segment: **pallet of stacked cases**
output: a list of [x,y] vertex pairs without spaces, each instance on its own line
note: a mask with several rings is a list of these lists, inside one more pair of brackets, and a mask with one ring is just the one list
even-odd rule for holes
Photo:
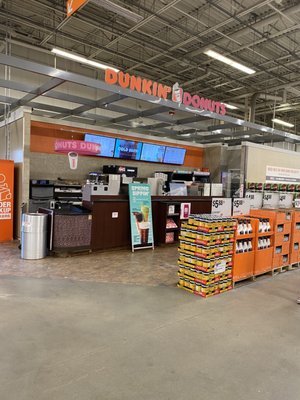
[[275,270],[289,264],[291,231],[293,212],[292,210],[267,210],[264,209],[260,210],[251,210],[251,215],[255,214],[261,216],[264,220],[264,218],[268,218],[270,222],[270,226],[272,231],[274,231],[273,242],[272,269]]
[[234,243],[234,232],[236,228],[236,221],[231,218],[227,218],[215,217],[209,214],[192,214],[186,223],[182,224],[179,239],[180,239],[178,264],[179,268],[178,272],[179,278],[178,287],[182,288],[202,297],[207,297],[227,291],[232,289],[232,259]]
[[233,282],[237,282],[248,278],[254,275],[255,242],[255,227],[254,219],[249,217],[242,216],[237,218],[237,228],[235,232],[235,243],[233,259]]

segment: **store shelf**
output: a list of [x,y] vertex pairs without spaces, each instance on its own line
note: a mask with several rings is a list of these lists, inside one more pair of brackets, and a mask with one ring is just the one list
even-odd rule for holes
[[270,231],[266,232],[259,232],[257,233],[257,237],[267,237],[272,236],[274,235],[274,231]]
[[181,214],[177,213],[172,213],[174,214],[167,214],[167,217],[179,216]]
[[237,234],[235,239],[237,240],[241,240],[252,239],[255,237],[255,234],[253,233],[249,234],[245,234],[241,235]]

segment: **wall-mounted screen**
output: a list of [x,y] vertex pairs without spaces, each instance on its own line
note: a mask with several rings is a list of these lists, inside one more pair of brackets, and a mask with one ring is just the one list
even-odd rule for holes
[[187,150],[183,148],[171,147],[166,147],[166,149],[163,162],[169,164],[173,164],[182,165],[184,162],[185,155],[186,151]]
[[140,161],[145,161],[162,163],[163,161],[165,151],[166,147],[154,144],[147,143],[143,143],[143,144]]
[[95,155],[99,156],[108,157],[112,157],[114,156],[114,152],[116,139],[114,138],[103,136],[89,134],[85,134],[85,139],[83,139],[87,142],[91,142],[100,144],[101,148],[100,153]]
[[114,157],[123,159],[136,160],[140,160],[141,153],[142,147],[142,143],[140,142],[124,140],[125,139],[116,139],[116,143],[115,148]]

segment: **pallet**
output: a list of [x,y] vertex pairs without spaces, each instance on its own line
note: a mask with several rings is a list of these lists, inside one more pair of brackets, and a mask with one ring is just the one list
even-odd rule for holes
[[273,269],[273,275],[278,275],[276,274],[283,273],[288,271],[292,271],[298,269],[300,267],[300,263],[298,261],[297,263],[289,264],[284,266],[278,267]]
[[249,277],[240,279],[237,281],[233,282],[233,288],[235,288],[245,286],[250,284],[254,282],[254,276]]
[[294,270],[299,268],[300,266],[300,262],[295,263],[291,264],[288,266],[288,271]]
[[254,280],[257,280],[268,277],[269,276],[271,276],[272,278],[273,274],[273,270],[270,270],[268,271],[257,273],[254,275]]

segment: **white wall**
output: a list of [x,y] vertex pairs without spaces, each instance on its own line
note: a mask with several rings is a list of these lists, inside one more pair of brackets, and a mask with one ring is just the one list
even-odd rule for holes
[[242,144],[246,149],[246,175],[245,177],[247,182],[264,182],[266,178],[266,166],[273,166],[291,168],[300,169],[300,153],[293,151],[286,150],[264,145],[261,145],[249,143]]

